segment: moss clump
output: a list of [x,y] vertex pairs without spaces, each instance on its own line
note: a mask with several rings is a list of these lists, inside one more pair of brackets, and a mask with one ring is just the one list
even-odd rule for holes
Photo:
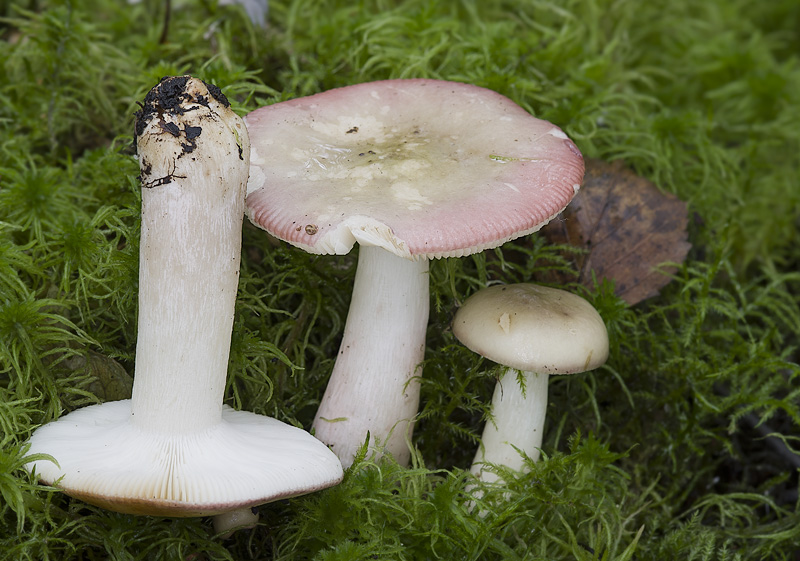
[[[606,0],[438,2],[432,0],[272,1],[267,28],[255,27],[239,5],[172,3],[168,21],[161,0],[133,4],[96,0],[12,0],[0,6],[0,532],[0,559],[22,559],[655,559],[728,560],[793,559],[800,546],[796,442],[800,434],[797,346],[800,342],[800,191],[797,187],[800,145],[800,43],[794,26],[800,11],[794,0],[753,3],[742,0],[674,1],[668,5]],[[133,517],[98,510],[36,484],[24,473],[25,441],[35,427],[88,403],[126,397],[136,340],[139,190],[130,136],[135,105],[162,75],[190,73],[220,86],[240,114],[265,104],[352,83],[389,78],[420,77],[466,81],[496,90],[563,128],[588,157],[625,160],[634,170],[690,203],[692,253],[660,296],[631,308],[618,299],[607,282],[585,292],[607,322],[613,347],[608,364],[594,373],[552,382],[543,458],[524,476],[505,474],[507,489],[486,489],[471,511],[467,469],[473,455],[498,370],[457,344],[448,327],[457,303],[490,281],[515,282],[544,278],[552,267],[570,273],[556,249],[534,235],[478,256],[432,263],[432,311],[412,469],[362,459],[340,486],[314,495],[261,507],[262,524],[225,541],[214,535],[210,520]],[[349,301],[355,257],[314,257],[275,242],[247,223],[227,395],[229,404],[308,427],[331,370]]]

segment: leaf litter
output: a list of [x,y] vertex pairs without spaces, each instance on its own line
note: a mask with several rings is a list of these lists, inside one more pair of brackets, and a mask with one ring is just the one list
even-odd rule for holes
[[[541,231],[551,242],[574,246],[582,250],[563,256],[573,263],[578,273],[578,282],[586,286],[605,279],[614,281],[616,294],[630,306],[657,295],[671,279],[670,275],[686,257],[691,246],[688,240],[688,205],[672,194],[663,192],[651,182],[636,174],[619,161],[609,163],[587,158],[585,176],[582,188],[558,220],[551,222]],[[562,274],[556,273],[548,280],[565,281]]]

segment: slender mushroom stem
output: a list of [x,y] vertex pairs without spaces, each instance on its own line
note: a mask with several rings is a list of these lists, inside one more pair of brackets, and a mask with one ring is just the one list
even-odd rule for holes
[[[524,460],[520,452],[534,461],[538,461],[542,441],[547,402],[549,375],[545,373],[521,372],[512,368],[507,368],[496,384],[491,405],[492,419],[486,423],[482,436],[482,444],[476,454],[470,471],[482,480],[488,482],[496,481],[498,477],[496,473],[484,469],[484,464],[489,463],[502,465],[516,471],[523,471]],[[520,374],[524,387],[519,381]]]
[[419,382],[415,376],[424,356],[425,336],[429,311],[429,264],[427,259],[410,260],[399,257],[381,248],[362,245],[359,250],[359,258],[350,307],[338,356],[325,393],[314,421],[315,436],[332,447],[344,466],[348,468],[369,431],[373,443],[403,464],[408,463],[410,452],[406,440],[410,438],[419,400]]

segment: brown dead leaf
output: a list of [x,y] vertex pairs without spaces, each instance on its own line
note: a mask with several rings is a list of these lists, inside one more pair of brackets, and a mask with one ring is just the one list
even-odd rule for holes
[[688,215],[686,203],[671,194],[661,192],[655,185],[625,168],[622,162],[609,163],[587,159],[583,187],[558,220],[554,220],[540,231],[552,242],[574,245],[587,251],[568,255],[579,272],[579,282],[588,286],[593,284],[592,273],[600,280],[605,278],[615,281],[616,294],[631,305],[656,295],[671,280],[667,273],[674,272],[674,267],[658,267],[664,262],[682,263],[690,248],[687,231]]
[[102,401],[113,401],[131,398],[133,379],[127,372],[124,367],[115,360],[87,348],[84,353],[73,356],[64,361],[64,365],[71,370],[75,371],[82,370],[91,375],[93,379],[86,389],[95,395]]

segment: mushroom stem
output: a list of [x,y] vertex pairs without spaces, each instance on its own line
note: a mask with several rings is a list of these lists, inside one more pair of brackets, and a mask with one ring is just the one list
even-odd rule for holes
[[[160,142],[156,133],[139,137],[140,154],[148,153],[148,163],[153,167],[148,177],[170,177],[169,183],[142,190],[142,217],[140,254],[138,338],[135,363],[136,381],[133,389],[131,411],[134,423],[147,431],[169,426],[173,432],[193,432],[217,424],[221,417],[239,272],[242,224],[247,166],[245,159],[235,156],[237,150],[234,139],[240,142],[233,125],[220,120],[220,127],[227,132],[227,143],[218,132],[219,141],[205,143],[205,165],[181,165],[181,178],[175,175],[175,163],[159,157],[163,151],[174,158],[171,148],[178,142]],[[206,123],[206,135],[214,132]],[[192,155],[185,153],[180,155],[189,160]],[[232,111],[230,118],[239,119]]]
[[361,245],[350,307],[338,356],[327,387],[314,421],[315,436],[332,447],[344,466],[348,468],[369,431],[372,446],[392,455],[400,464],[408,464],[410,452],[406,441],[411,435],[418,407],[420,386],[415,374],[424,357],[425,338],[429,309],[429,290],[428,259],[413,261],[396,256],[381,248]]
[[[539,459],[546,413],[549,375],[545,373],[522,372],[508,367],[495,386],[491,407],[492,419],[486,422],[482,437],[482,446],[478,449],[470,471],[485,482],[497,481],[498,476],[495,472],[485,470],[486,463],[503,465],[514,471],[522,471],[525,463],[522,453],[535,462]],[[517,375],[522,377],[522,385]]]

